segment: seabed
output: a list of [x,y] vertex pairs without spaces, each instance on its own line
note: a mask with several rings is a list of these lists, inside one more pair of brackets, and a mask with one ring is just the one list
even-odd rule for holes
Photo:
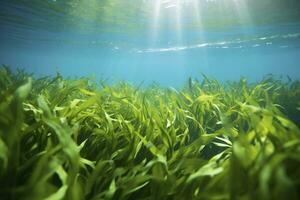
[[221,83],[214,79],[203,76],[199,80],[189,79],[184,87],[178,89],[161,87],[155,84],[144,87],[137,87],[124,82],[115,83],[111,85],[86,78],[68,79],[59,75],[52,77],[36,78],[24,71],[12,72],[9,67],[2,67],[0,71],[0,193],[1,199],[55,200],[62,199],[78,200],[83,199],[143,199],[147,200],[184,199],[299,199],[300,177],[300,103],[300,81],[278,79],[270,75],[259,82],[249,84],[245,78],[235,82]]

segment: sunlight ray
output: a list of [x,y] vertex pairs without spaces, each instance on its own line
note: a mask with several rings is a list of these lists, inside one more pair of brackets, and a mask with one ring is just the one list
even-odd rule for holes
[[160,24],[160,16],[161,4],[161,0],[155,0],[154,5],[153,19],[152,28],[151,27],[152,31],[152,42],[155,43],[157,42],[158,34],[159,36]]
[[175,2],[177,6],[175,7],[176,9],[175,14],[176,12],[175,16],[176,14],[176,31],[177,39],[177,43],[180,43],[178,44],[182,43],[182,24],[181,13],[182,15],[181,11],[181,7],[180,0],[176,0]]
[[245,0],[232,0],[235,8],[235,12],[237,13],[239,20],[240,18],[240,23],[242,26],[245,25],[250,25],[252,24],[252,20],[250,15],[249,12],[248,8],[245,2]]

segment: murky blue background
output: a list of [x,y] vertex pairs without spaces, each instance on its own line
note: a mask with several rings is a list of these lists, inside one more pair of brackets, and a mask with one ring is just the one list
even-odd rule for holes
[[289,76],[294,79],[300,79],[300,4],[298,0],[274,1],[242,0],[132,0],[127,1],[119,0],[90,0],[46,1],[30,0],[26,1],[18,0],[1,0],[0,5],[0,63],[8,65],[14,68],[23,68],[39,76],[54,74],[58,71],[66,77],[93,76],[100,78],[107,78],[111,81],[123,80],[138,83],[145,81],[146,83],[157,82],[165,86],[179,86],[190,77],[200,77],[202,72],[221,81],[236,80],[243,76],[253,81],[261,79],[265,75],[270,73],[279,76]]

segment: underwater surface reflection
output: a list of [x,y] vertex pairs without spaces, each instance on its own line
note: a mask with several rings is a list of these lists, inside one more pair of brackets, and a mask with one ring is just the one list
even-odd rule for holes
[[50,0],[46,1],[11,1],[5,0],[0,3],[1,8],[0,27],[2,31],[1,36],[0,59],[3,64],[7,64],[13,67],[23,67],[38,75],[55,74],[57,70],[66,76],[85,76],[108,77],[110,81],[125,80],[137,84],[143,81],[147,83],[156,82],[168,86],[180,86],[190,76],[196,77],[203,73],[214,77],[222,81],[231,80],[238,80],[242,75],[255,81],[270,73],[280,76],[289,76],[296,79],[300,76],[297,59],[299,55],[300,35],[300,9],[299,2],[295,0],[282,1],[228,0],[162,0],[149,1],[145,0],[124,2],[119,0],[105,1],[81,1],[77,0],[59,1]]

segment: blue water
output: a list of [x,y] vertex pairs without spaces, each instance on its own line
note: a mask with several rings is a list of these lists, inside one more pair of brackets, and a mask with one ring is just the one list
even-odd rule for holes
[[[0,63],[8,65],[14,68],[24,68],[38,76],[51,75],[58,72],[67,77],[94,76],[98,78],[106,78],[110,81],[124,80],[137,84],[143,81],[147,83],[156,82],[165,86],[180,86],[190,77],[201,77],[202,73],[215,78],[221,81],[236,80],[243,76],[252,81],[260,80],[266,73],[284,77],[289,76],[294,79],[300,79],[300,5],[296,0],[279,1],[270,8],[272,1],[265,1],[265,5],[254,4],[255,0],[239,0],[239,5],[233,0],[217,0],[213,1],[197,0],[184,1],[176,0],[167,0],[160,2],[160,17],[154,20],[153,11],[146,9],[159,0],[148,1],[144,0],[128,1],[115,0],[107,1],[88,0],[71,13],[66,7],[83,1],[76,0],[62,1],[41,1],[33,0],[25,1],[15,0],[11,1],[3,0],[0,4]],[[195,14],[191,10],[195,1],[208,8],[201,8],[199,16],[203,19],[203,24],[190,25],[195,19]],[[232,11],[224,5],[238,6]],[[226,18],[230,13],[234,13],[228,19],[229,23]],[[177,8],[183,12],[179,16]],[[245,15],[245,9],[250,12]]]

